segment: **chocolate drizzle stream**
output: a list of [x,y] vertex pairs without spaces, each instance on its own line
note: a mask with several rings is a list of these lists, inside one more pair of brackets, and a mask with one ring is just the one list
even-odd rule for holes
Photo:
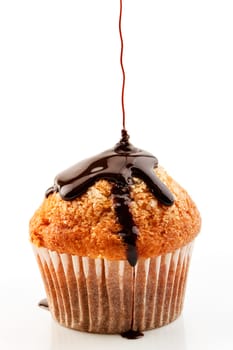
[[84,193],[97,181],[101,179],[107,180],[113,184],[112,193],[116,215],[121,228],[118,234],[123,240],[126,245],[126,253],[127,259],[131,266],[135,266],[138,258],[137,254],[136,243],[139,232],[134,222],[130,208],[131,203],[130,188],[134,183],[134,177],[142,179],[145,182],[152,193],[158,200],[162,204],[168,206],[172,205],[174,201],[173,196],[166,186],[162,183],[156,175],[154,169],[158,166],[158,161],[152,154],[134,147],[129,141],[129,137],[126,131],[123,129],[121,141],[112,149],[110,149],[96,156],[84,160],[58,175],[55,179],[54,186],[49,188],[46,193],[47,196],[54,192],[59,192],[63,200],[70,201],[80,196]]
[[131,202],[129,186],[127,184],[117,183],[113,185],[112,193],[114,197],[115,212],[119,222],[123,229],[117,234],[123,238],[126,248],[126,253],[127,259],[131,266],[135,266],[137,261],[137,256],[136,243],[137,237],[139,233],[137,228],[135,225],[132,215],[130,211],[130,202]]

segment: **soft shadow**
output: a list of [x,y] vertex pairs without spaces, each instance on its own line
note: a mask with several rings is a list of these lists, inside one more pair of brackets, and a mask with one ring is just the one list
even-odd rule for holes
[[51,350],[75,350],[79,349],[86,350],[119,350],[121,346],[123,348],[127,347],[127,350],[141,350],[143,346],[147,350],[157,349],[170,350],[178,349],[181,350],[186,350],[185,329],[182,315],[180,318],[167,326],[155,330],[144,332],[144,337],[136,340],[130,340],[123,338],[119,335],[103,335],[80,332],[65,328],[53,321],[51,327]]

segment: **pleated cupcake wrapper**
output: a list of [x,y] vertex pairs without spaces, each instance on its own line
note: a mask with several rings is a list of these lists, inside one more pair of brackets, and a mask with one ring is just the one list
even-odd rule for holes
[[67,254],[59,254],[44,248],[33,247],[40,268],[46,291],[50,310],[54,319],[64,326],[78,330],[99,333],[121,333],[130,329],[142,331],[159,327],[169,323],[177,318],[182,310],[187,276],[193,244],[193,242],[171,253],[147,259],[139,259],[137,264],[133,269],[127,261],[112,261],[105,259],[74,256]]

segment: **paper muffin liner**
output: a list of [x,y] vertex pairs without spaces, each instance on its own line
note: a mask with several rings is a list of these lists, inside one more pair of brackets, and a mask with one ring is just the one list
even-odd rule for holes
[[62,254],[43,248],[33,247],[40,269],[44,283],[50,310],[54,319],[64,326],[82,331],[98,333],[121,333],[129,330],[142,331],[160,327],[169,323],[176,319],[182,311],[188,270],[193,244],[193,242],[171,253],[147,259],[139,259],[137,264],[133,269],[126,260],[114,261],[98,258],[94,259],[86,257],[74,256],[67,254]]

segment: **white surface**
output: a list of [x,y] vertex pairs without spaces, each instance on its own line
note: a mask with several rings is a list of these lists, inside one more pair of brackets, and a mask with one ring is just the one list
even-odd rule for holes
[[1,192],[0,211],[1,215],[0,298],[0,348],[5,350],[92,349],[146,348],[187,350],[196,349],[232,349],[233,341],[232,207],[232,170],[233,64],[233,1],[217,0],[175,1],[125,0],[123,27],[125,42],[126,98],[127,125],[133,143],[157,155],[162,165],[190,192],[202,213],[203,223],[202,232],[196,242],[190,272],[183,316],[173,324],[155,331],[147,332],[142,340],[129,341],[117,336],[100,336],[83,334],[62,328],[52,321],[49,313],[36,307],[38,300],[44,297],[44,291],[37,267],[28,241],[28,220],[42,200],[45,189],[52,184],[54,176],[61,170],[87,156],[104,150],[118,141],[121,124],[121,108],[120,103],[121,73],[119,65],[119,40],[117,28],[119,2],[115,0],[55,1],[0,0],[0,112]]

